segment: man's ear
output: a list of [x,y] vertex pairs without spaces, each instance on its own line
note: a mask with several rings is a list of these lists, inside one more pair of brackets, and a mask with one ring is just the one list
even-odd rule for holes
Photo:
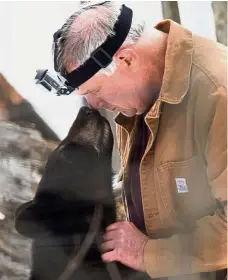
[[129,48],[123,48],[119,50],[118,50],[116,54],[115,55],[115,59],[119,66],[120,65],[121,65],[126,68],[131,68],[132,71],[136,71],[137,67],[138,67],[138,63],[139,59],[138,60],[138,55],[133,49]]

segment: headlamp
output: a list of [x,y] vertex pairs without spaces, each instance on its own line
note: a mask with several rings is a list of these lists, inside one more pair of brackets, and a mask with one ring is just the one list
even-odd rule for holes
[[[105,42],[98,47],[90,56],[90,58],[83,64],[73,71],[69,73],[62,71],[66,74],[60,74],[57,64],[58,44],[58,39],[61,38],[61,29],[54,33],[53,38],[55,48],[54,51],[54,68],[57,73],[57,79],[50,74],[48,70],[37,70],[37,74],[35,79],[37,79],[37,83],[43,85],[46,89],[50,91],[54,90],[57,95],[69,94],[92,77],[100,70],[107,67],[112,61],[114,55],[121,46],[125,40],[128,34],[131,27],[133,11],[124,5],[123,5],[119,16],[114,26],[114,36],[108,36]],[[104,2],[92,5],[95,6],[102,5]]]
[[69,85],[69,83],[61,76],[54,77],[48,70],[37,70],[37,75],[36,73],[35,79],[37,80],[36,83],[41,85],[49,91],[53,91],[57,96],[64,95],[68,95],[74,91],[75,89]]

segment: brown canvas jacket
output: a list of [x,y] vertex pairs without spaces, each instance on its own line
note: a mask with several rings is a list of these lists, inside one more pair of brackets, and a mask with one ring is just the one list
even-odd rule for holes
[[[165,61],[165,69],[162,86],[159,97],[145,118],[146,123],[151,131],[146,150],[140,165],[140,179],[145,222],[147,233],[151,238],[144,248],[144,261],[147,273],[153,278],[166,277],[181,276],[177,279],[199,279],[200,272],[208,272],[223,269],[227,267],[226,215],[224,209],[226,199],[227,177],[227,93],[226,88],[227,66],[226,47],[214,42],[195,35],[180,25],[170,20],[166,20],[157,24],[156,28],[168,34],[168,42]],[[117,126],[117,139],[122,165],[119,179],[124,181],[127,177],[127,165],[136,132],[137,117],[128,118],[119,113],[115,119]],[[126,202],[123,189],[123,200]]]

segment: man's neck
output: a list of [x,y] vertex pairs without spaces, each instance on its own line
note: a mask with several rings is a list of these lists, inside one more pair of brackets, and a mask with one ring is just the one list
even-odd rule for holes
[[149,87],[148,96],[148,104],[150,108],[154,104],[158,97],[162,86],[163,78],[165,67],[165,57],[167,45],[167,41],[168,35],[164,33],[153,28],[149,28],[151,29],[144,32],[146,32],[142,38],[145,50],[148,56],[148,89]]
[[148,35],[146,43],[146,48],[148,48],[149,56],[150,54],[150,59],[149,61],[151,65],[151,67],[154,67],[157,73],[157,86],[161,88],[164,73],[165,67],[165,56],[166,52],[168,35],[164,33],[153,28],[151,32],[149,33],[148,31]]

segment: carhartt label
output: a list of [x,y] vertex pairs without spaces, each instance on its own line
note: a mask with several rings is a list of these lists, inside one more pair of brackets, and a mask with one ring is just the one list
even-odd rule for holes
[[184,193],[188,192],[188,187],[186,181],[186,179],[184,178],[175,178],[176,182],[177,189],[178,193]]

